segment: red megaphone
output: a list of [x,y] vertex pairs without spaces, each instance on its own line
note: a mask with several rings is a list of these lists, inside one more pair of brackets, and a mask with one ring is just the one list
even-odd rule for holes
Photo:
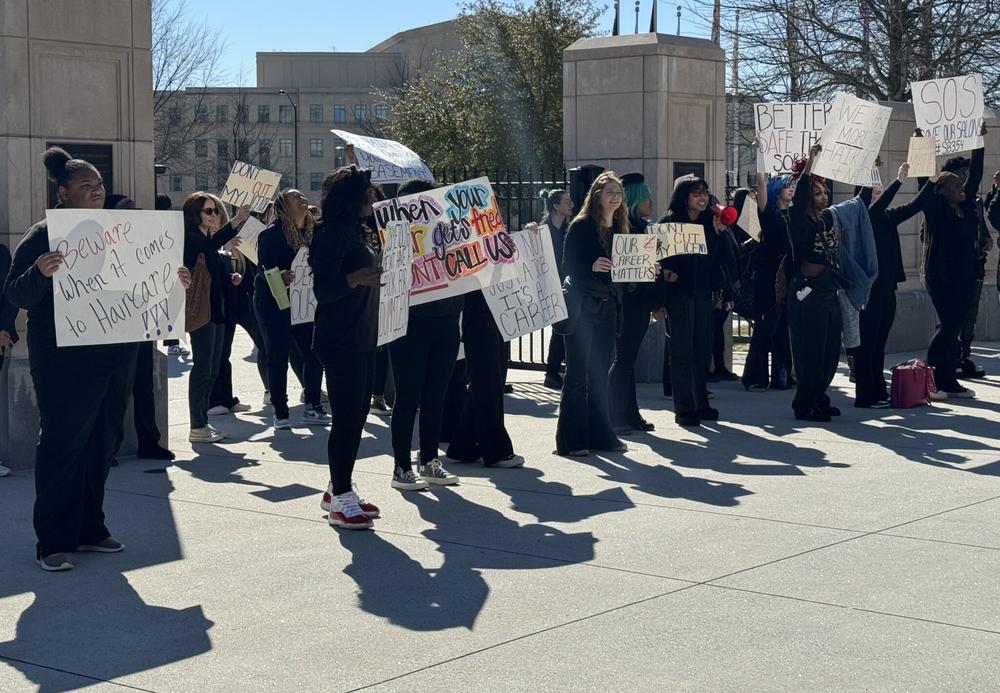
[[716,203],[711,206],[710,209],[713,214],[720,219],[724,225],[729,226],[735,223],[739,219],[739,214],[735,207],[729,206],[724,207],[720,204]]

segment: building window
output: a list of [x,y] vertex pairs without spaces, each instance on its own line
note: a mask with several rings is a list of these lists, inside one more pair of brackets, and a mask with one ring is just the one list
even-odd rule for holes
[[178,125],[181,123],[182,115],[182,109],[178,106],[174,106],[169,109],[168,114],[168,118],[170,125]]
[[246,162],[250,160],[250,149],[249,142],[245,139],[240,139],[237,144],[237,159]]
[[367,119],[367,106],[363,104],[356,104],[354,110],[355,120],[360,122]]
[[200,139],[195,141],[195,153],[196,157],[208,157],[208,141],[204,139]]
[[220,123],[228,122],[228,106],[224,104],[218,104],[216,107],[216,121]]
[[334,123],[347,123],[346,106],[341,104],[334,105]]
[[279,140],[279,156],[284,157],[293,157],[293,139],[283,138]]
[[201,190],[203,191],[207,189],[209,185],[208,175],[204,173],[197,173],[195,176],[195,185],[197,190]]
[[237,122],[244,123],[248,122],[248,116],[249,110],[248,105],[244,103],[237,106]]
[[311,172],[310,175],[310,191],[319,191],[322,186],[323,178],[324,174],[320,172]]
[[323,122],[323,106],[320,104],[310,104],[310,122],[317,123]]
[[217,159],[221,167],[228,162],[229,154],[229,141],[226,139],[216,139]]
[[228,180],[229,174],[229,170],[227,167],[225,170],[221,170],[217,172],[216,189],[220,191],[224,189],[225,185]]
[[270,145],[261,142],[258,149],[258,156],[259,166],[266,169],[270,169],[271,165],[270,156]]
[[179,175],[174,175],[170,177],[170,188],[172,192],[179,192],[183,191],[183,177]]
[[291,105],[279,105],[279,122],[289,124],[293,122],[293,110]]
[[265,123],[270,122],[270,105],[258,105],[258,122]]
[[376,120],[380,121],[384,121],[388,119],[388,110],[387,106],[383,104],[375,105],[374,113]]
[[323,139],[319,138],[310,139],[310,157],[324,157],[324,144]]
[[200,123],[204,123],[208,122],[209,118],[209,110],[207,104],[197,104],[195,108],[195,120]]

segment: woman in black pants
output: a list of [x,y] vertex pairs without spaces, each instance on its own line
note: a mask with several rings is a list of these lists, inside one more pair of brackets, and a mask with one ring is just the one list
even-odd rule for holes
[[792,270],[787,289],[788,320],[794,362],[798,383],[792,406],[796,419],[824,423],[841,412],[831,405],[827,390],[837,370],[841,347],[842,314],[837,296],[839,286],[833,269],[839,249],[840,239],[831,214],[828,210],[829,194],[824,180],[811,175],[811,168],[822,147],[814,145],[806,162],[797,161],[795,167],[803,166],[797,182],[790,214]]
[[923,185],[918,195],[907,204],[889,208],[908,173],[909,165],[905,162],[900,166],[897,178],[884,190],[879,187],[860,191],[863,198],[870,195],[869,213],[874,233],[878,266],[878,274],[871,289],[868,301],[861,313],[859,321],[860,343],[855,352],[855,408],[884,408],[889,406],[890,394],[884,376],[885,347],[895,317],[897,284],[906,280],[902,259],[898,226],[918,213],[933,193],[934,187],[931,183]]
[[[36,559],[45,571],[61,571],[73,568],[66,554],[74,552],[122,552],[124,545],[112,537],[104,522],[104,487],[110,465],[124,435],[124,421],[136,359],[137,344],[57,347],[53,297],[53,278],[65,261],[62,253],[50,250],[47,222],[42,221],[28,229],[15,252],[5,289],[7,299],[16,307],[28,310],[28,352],[39,415],[40,429],[35,468],[36,497],[33,518],[37,538]],[[86,161],[71,158],[64,150],[55,146],[46,151],[43,160],[51,181],[56,184],[61,208],[101,210],[105,196],[103,181],[95,167]],[[185,269],[178,268],[178,279],[186,286],[190,278]]]
[[[705,382],[711,346],[711,322],[714,292],[724,283],[722,268],[728,257],[728,249],[718,236],[725,228],[709,209],[711,195],[706,180],[687,174],[676,181],[668,212],[659,223],[697,224],[703,227],[708,254],[675,255],[662,261],[663,270],[677,275],[674,282],[664,284],[666,291],[665,301],[670,322],[670,358],[675,420],[681,426],[699,426],[702,420],[717,420],[720,413],[709,405]],[[732,305],[726,300],[723,307],[729,311]]]
[[[2,370],[6,355],[18,340],[16,329],[16,321],[18,310],[3,294],[3,288],[6,283],[11,264],[11,257],[8,247],[0,242],[0,372]],[[0,477],[7,476],[11,471],[5,466],[0,463]]]
[[271,402],[274,408],[273,427],[278,430],[290,428],[287,383],[290,350],[297,349],[303,361],[304,398],[306,405],[302,421],[303,425],[325,425],[331,420],[321,404],[322,366],[310,348],[313,338],[314,323],[292,325],[290,308],[280,309],[266,279],[265,271],[276,269],[280,271],[285,285],[291,284],[293,277],[290,268],[299,250],[308,244],[313,232],[313,218],[308,209],[308,201],[302,193],[294,189],[286,189],[279,193],[274,206],[275,218],[261,233],[258,240],[259,269],[255,283],[253,299],[257,318],[267,353],[267,381]]
[[371,188],[370,172],[352,165],[332,171],[323,181],[321,197],[322,221],[315,230],[309,247],[317,306],[314,325],[314,350],[325,368],[333,418],[327,449],[330,475],[328,520],[331,525],[351,529],[366,529],[373,526],[371,519],[380,515],[377,507],[361,499],[351,480],[369,407],[372,390],[373,364],[378,334],[378,309],[381,268],[363,220],[370,216],[374,194]]
[[[407,334],[387,345],[394,378],[395,394],[391,423],[394,468],[391,486],[400,490],[419,490],[427,488],[429,484],[448,485],[458,483],[458,477],[446,471],[439,459],[440,430],[445,398],[459,346],[459,321],[464,299],[460,296],[441,299],[410,308]],[[400,197],[432,190],[436,185],[426,180],[410,180],[397,190]],[[420,411],[418,476],[414,474],[411,453],[413,429],[418,407]]]
[[619,287],[610,280],[612,234],[630,232],[621,181],[613,171],[607,171],[597,177],[589,190],[582,208],[567,231],[563,257],[566,297],[572,320],[571,331],[566,337],[567,367],[560,404],[556,435],[556,452],[561,455],[586,456],[593,450],[624,451],[628,447],[612,431],[608,408],[608,376],[621,309]]
[[[642,417],[637,403],[634,365],[649,325],[651,313],[659,308],[655,304],[661,293],[654,284],[634,282],[621,285],[622,315],[620,332],[616,340],[615,357],[609,372],[609,414],[612,427],[616,435],[627,435],[637,431],[646,432],[654,430],[654,426]],[[637,173],[622,176],[625,199],[631,233],[644,234],[653,211],[652,197],[642,175]]]
[[190,333],[193,363],[189,378],[190,443],[217,443],[228,436],[208,424],[209,397],[220,367],[226,324],[225,286],[233,280],[218,251],[226,244],[235,239],[240,227],[249,215],[247,206],[239,209],[231,222],[227,222],[225,208],[216,196],[200,191],[188,196],[183,205],[185,231],[184,264],[192,272],[201,255],[210,278],[210,318],[207,324]]
[[[561,280],[565,278],[562,268],[562,258],[565,236],[573,209],[572,199],[568,191],[561,189],[550,190],[544,189],[539,195],[547,208],[541,222],[546,225],[552,240],[557,269]],[[551,335],[546,360],[546,372],[543,384],[550,389],[561,390],[563,381],[561,371],[565,355],[565,341],[563,335],[557,334],[553,331]]]

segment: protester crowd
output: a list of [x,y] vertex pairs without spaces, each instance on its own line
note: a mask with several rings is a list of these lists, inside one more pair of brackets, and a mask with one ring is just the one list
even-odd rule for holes
[[[544,384],[562,393],[555,439],[556,454],[574,457],[628,450],[622,438],[654,430],[636,404],[635,361],[648,328],[666,329],[663,394],[672,398],[676,424],[693,428],[723,415],[710,404],[709,381],[739,379],[749,393],[795,389],[792,415],[798,420],[824,423],[841,414],[827,392],[846,347],[856,388],[854,406],[879,409],[890,405],[884,349],[895,316],[897,283],[905,280],[898,225],[922,213],[926,283],[939,323],[926,355],[942,397],[973,397],[958,378],[984,377],[969,357],[991,235],[987,222],[1000,229],[1000,171],[986,200],[979,198],[984,150],[948,160],[908,204],[892,205],[909,168],[904,162],[891,185],[857,189],[851,199],[832,205],[829,183],[812,172],[818,145],[788,173],[736,191],[732,201],[737,213],[754,204],[760,220],[759,233],[728,222],[724,207],[705,179],[689,174],[673,182],[660,223],[696,224],[703,229],[707,253],[668,256],[657,263],[654,282],[615,282],[611,280],[613,234],[647,233],[658,196],[639,174],[599,173],[577,212],[567,190],[543,191],[542,231],[551,234],[569,317],[554,326]],[[385,196],[368,171],[351,164],[326,175],[316,207],[301,190],[282,189],[263,218],[255,263],[241,251],[240,229],[251,213],[243,206],[230,217],[219,196],[197,191],[183,201],[184,261],[176,276],[188,293],[190,443],[219,444],[230,438],[213,423],[261,404],[269,408],[274,431],[291,428],[287,381],[289,366],[304,390],[302,424],[327,427],[329,482],[321,502],[332,526],[369,529],[380,510],[361,496],[352,476],[368,415],[391,416],[392,488],[407,492],[460,481],[443,459],[509,469],[523,465],[504,423],[507,348],[481,290],[410,307],[407,335],[382,348],[377,345],[382,250],[372,206]],[[47,571],[72,569],[68,554],[80,551],[117,552],[124,548],[104,525],[103,486],[124,435],[123,417],[133,397],[140,456],[171,460],[174,454],[160,446],[152,394],[152,343],[57,348],[52,279],[66,258],[49,248],[47,223],[42,221],[29,228],[12,256],[0,245],[0,358],[18,339],[14,321],[19,308],[28,311],[28,352],[41,423],[35,466],[37,561]],[[95,166],[52,147],[43,159],[62,208],[135,208],[129,199],[108,194]],[[294,325],[264,270],[292,284],[292,261],[302,247],[308,248],[317,305],[313,322]],[[741,378],[725,368],[723,327],[734,308],[753,322],[753,334]],[[234,392],[231,361],[236,326],[246,331],[255,345],[260,392]],[[434,189],[432,180],[410,180],[392,193],[400,197]],[[411,444],[416,424],[419,449],[415,461]],[[157,199],[157,209],[170,209],[169,199]]]

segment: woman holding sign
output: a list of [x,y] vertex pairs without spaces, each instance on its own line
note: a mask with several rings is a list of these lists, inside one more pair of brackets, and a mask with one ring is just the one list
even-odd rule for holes
[[298,190],[288,189],[280,192],[274,206],[275,218],[261,233],[258,240],[259,271],[256,276],[253,297],[254,308],[267,352],[267,383],[274,412],[273,423],[275,429],[290,429],[287,384],[290,351],[296,350],[302,361],[302,373],[306,406],[302,423],[308,425],[326,425],[331,419],[321,404],[323,368],[311,348],[314,322],[291,325],[291,311],[289,307],[280,307],[266,276],[268,271],[276,269],[280,276],[279,290],[283,291],[294,279],[291,267],[300,249],[309,245],[313,233],[314,219],[310,212],[307,198]]
[[185,232],[184,259],[185,266],[198,276],[207,276],[195,272],[195,267],[202,262],[210,283],[208,322],[190,333],[193,362],[189,380],[190,443],[217,443],[228,436],[208,424],[208,415],[210,395],[220,368],[223,351],[226,327],[225,286],[233,280],[224,264],[219,252],[230,240],[237,246],[239,241],[235,239],[241,225],[249,217],[249,207],[241,207],[230,222],[219,197],[200,191],[188,196],[183,205]]
[[559,411],[556,435],[557,455],[586,456],[593,450],[624,452],[628,447],[619,440],[611,428],[608,405],[608,376],[620,314],[619,287],[610,279],[612,235],[616,233],[628,234],[630,230],[621,181],[614,172],[606,171],[595,179],[578,214],[567,231],[563,253],[564,287],[571,326],[566,337],[566,370]]
[[[370,405],[378,331],[379,288],[381,281],[381,268],[363,220],[371,216],[374,197],[370,182],[370,172],[352,165],[338,169],[327,175],[322,185],[322,221],[313,233],[309,256],[317,302],[314,325],[314,350],[325,368],[333,418],[328,444],[328,457],[330,477],[328,522],[333,526],[349,529],[367,529],[373,526],[371,519],[379,516],[379,509],[360,498],[352,482],[352,475]],[[325,510],[328,502],[325,496],[322,502]]]
[[[36,560],[45,571],[62,571],[74,568],[66,554],[76,552],[116,553],[125,547],[111,536],[104,523],[104,487],[110,465],[124,435],[124,417],[129,398],[137,351],[137,344],[88,345],[57,348],[52,275],[65,270],[66,256],[58,251],[50,251],[48,223],[43,221],[29,228],[15,251],[6,285],[6,296],[14,306],[28,310],[28,347],[31,373],[39,411],[40,429],[35,468],[36,497],[33,518],[37,539]],[[51,181],[56,184],[61,208],[101,210],[105,197],[104,183],[96,168],[87,161],[74,159],[62,148],[52,147],[42,157]],[[186,287],[191,276],[181,267],[177,276]]]

